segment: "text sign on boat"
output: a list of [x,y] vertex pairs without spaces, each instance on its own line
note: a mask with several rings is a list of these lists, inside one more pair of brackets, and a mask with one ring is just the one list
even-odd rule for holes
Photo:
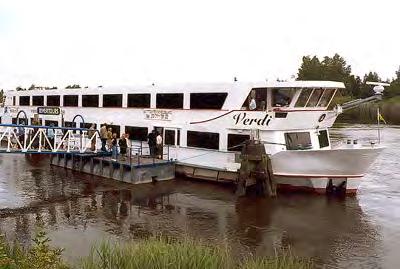
[[37,113],[43,115],[60,115],[61,109],[58,107],[38,107],[37,109]]
[[152,120],[168,120],[168,121],[172,120],[172,111],[162,110],[144,110],[145,119]]

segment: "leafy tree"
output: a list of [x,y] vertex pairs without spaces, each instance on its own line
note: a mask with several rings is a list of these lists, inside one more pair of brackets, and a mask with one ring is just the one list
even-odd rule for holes
[[302,59],[302,63],[298,71],[298,80],[322,80],[323,76],[323,68],[321,63],[317,57],[318,56],[313,56],[312,58],[309,56],[304,56]]
[[364,75],[363,81],[361,86],[360,88],[360,92],[359,97],[364,98],[370,96],[374,94],[373,87],[374,86],[368,85],[365,83],[369,81],[372,82],[380,82],[382,81],[378,74],[375,72],[369,72],[369,73]]
[[394,97],[395,96],[399,96],[400,94],[400,65],[398,69],[395,73],[396,75],[396,77],[391,81],[391,85],[384,91],[384,96],[388,98]]

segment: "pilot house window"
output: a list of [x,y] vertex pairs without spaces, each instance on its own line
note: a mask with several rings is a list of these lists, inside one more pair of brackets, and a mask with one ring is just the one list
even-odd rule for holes
[[263,111],[266,110],[267,102],[267,89],[265,88],[255,88],[250,91],[250,92],[242,106],[244,109],[249,110],[259,110]]
[[287,150],[300,150],[311,149],[312,147],[310,133],[308,132],[294,132],[292,133],[285,133],[285,138]]
[[272,106],[275,107],[288,107],[290,104],[296,91],[296,89],[292,88],[284,88],[280,89],[273,89],[272,92]]
[[221,109],[224,103],[227,96],[227,93],[191,93],[190,96],[190,108],[193,109]]
[[166,94],[157,94],[156,99],[156,107],[158,108],[162,108],[167,109],[165,108],[174,109],[178,109],[183,108],[183,94],[177,94],[173,93],[173,94],[168,93]]

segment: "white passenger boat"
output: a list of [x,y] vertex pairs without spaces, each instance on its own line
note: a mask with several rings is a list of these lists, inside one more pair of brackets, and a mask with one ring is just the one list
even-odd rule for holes
[[328,81],[296,81],[292,82],[277,82],[243,83],[239,82],[214,84],[186,84],[166,86],[108,87],[19,91],[8,91],[1,123],[16,123],[18,112],[21,117],[24,113],[31,122],[40,107],[60,107],[62,116],[50,115],[38,115],[43,125],[72,126],[77,123],[72,119],[83,117],[85,122],[75,127],[87,127],[94,123],[98,129],[102,123],[110,124],[114,132],[120,133],[124,132],[129,133],[134,144],[146,143],[148,133],[155,127],[163,136],[165,144],[170,145],[170,157],[177,160],[176,172],[190,177],[221,181],[235,181],[237,177],[237,170],[240,166],[237,156],[241,149],[240,145],[249,138],[252,130],[258,130],[261,139],[265,144],[266,152],[271,155],[273,172],[279,188],[302,189],[325,193],[328,186],[344,186],[347,193],[355,193],[363,177],[382,149],[379,145],[345,145],[337,147],[332,146],[329,135],[329,130],[342,110],[328,108],[336,92],[344,87],[344,83]]

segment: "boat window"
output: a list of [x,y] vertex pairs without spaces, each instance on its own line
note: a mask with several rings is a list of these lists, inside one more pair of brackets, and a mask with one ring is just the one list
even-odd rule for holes
[[120,139],[120,126],[118,125],[107,125],[107,129],[111,128],[112,130],[112,134],[116,133],[118,139],[119,137]]
[[64,123],[64,127],[76,128],[76,122],[65,121]]
[[148,128],[146,127],[129,126],[125,126],[125,133],[127,133],[129,134],[129,138],[130,140],[143,141],[147,141],[148,132]]
[[165,145],[175,145],[175,130],[165,130],[164,137],[164,141]]
[[304,88],[306,89],[302,89],[299,97],[295,105],[295,107],[305,107],[306,104],[312,92],[312,89],[310,88]]
[[249,110],[257,110],[262,111],[266,110],[267,102],[267,89],[265,88],[255,88],[250,91],[250,92],[242,106],[244,109]]
[[244,142],[250,139],[250,137],[249,135],[237,134],[228,134],[228,146],[227,150],[230,151],[240,151],[242,150],[243,144]]
[[319,131],[318,137],[320,146],[320,148],[324,148],[329,146],[329,141],[328,134],[327,130],[321,130],[323,131]]
[[296,89],[294,88],[280,88],[282,89],[277,88],[276,89],[272,89],[272,106],[275,107],[288,107],[290,104],[296,91]]
[[287,150],[298,150],[311,149],[312,147],[310,133],[308,132],[294,132],[292,133],[285,133],[285,138]]
[[99,105],[99,95],[82,95],[82,107],[98,107]]
[[219,149],[219,133],[204,132],[192,131],[187,131],[187,146],[192,147],[204,148],[209,149]]
[[31,125],[42,125],[42,119],[40,118],[36,119],[34,118],[29,119],[31,120]]
[[122,107],[122,94],[104,94],[103,97],[103,107]]
[[14,107],[16,104],[16,97],[14,96],[12,96],[13,104]]
[[78,105],[78,95],[64,95],[64,96],[63,100],[64,98],[63,106],[70,107],[77,107]]
[[190,108],[193,109],[221,109],[226,99],[227,95],[227,93],[191,93],[190,96]]
[[30,96],[20,96],[19,99],[19,105],[22,106],[29,106],[30,104]]
[[159,108],[165,108],[176,109],[183,108],[183,94],[173,94],[167,93],[169,94],[157,94],[156,97],[156,107]]
[[318,103],[324,91],[322,88],[318,88],[320,89],[314,89],[312,94],[306,106],[309,107],[315,107]]
[[49,120],[45,120],[45,126],[51,126],[52,125],[56,127],[57,125],[58,127],[58,121]]
[[318,106],[323,107],[327,107],[335,92],[335,89],[325,89],[318,105]]
[[32,105],[35,106],[43,106],[44,104],[44,96],[33,96],[32,99]]
[[60,106],[60,96],[58,95],[51,95],[47,96],[47,106]]
[[96,129],[97,128],[97,124],[93,123],[85,123],[87,122],[83,123],[80,123],[80,128],[84,128],[89,129],[90,128],[92,124],[94,124],[94,128]]
[[[25,119],[23,118],[19,118],[18,123],[19,124],[24,124],[25,126]],[[17,118],[12,118],[12,124],[17,124]]]
[[128,100],[127,105],[128,107],[143,108],[150,108],[150,103],[151,95],[149,94],[128,94]]

